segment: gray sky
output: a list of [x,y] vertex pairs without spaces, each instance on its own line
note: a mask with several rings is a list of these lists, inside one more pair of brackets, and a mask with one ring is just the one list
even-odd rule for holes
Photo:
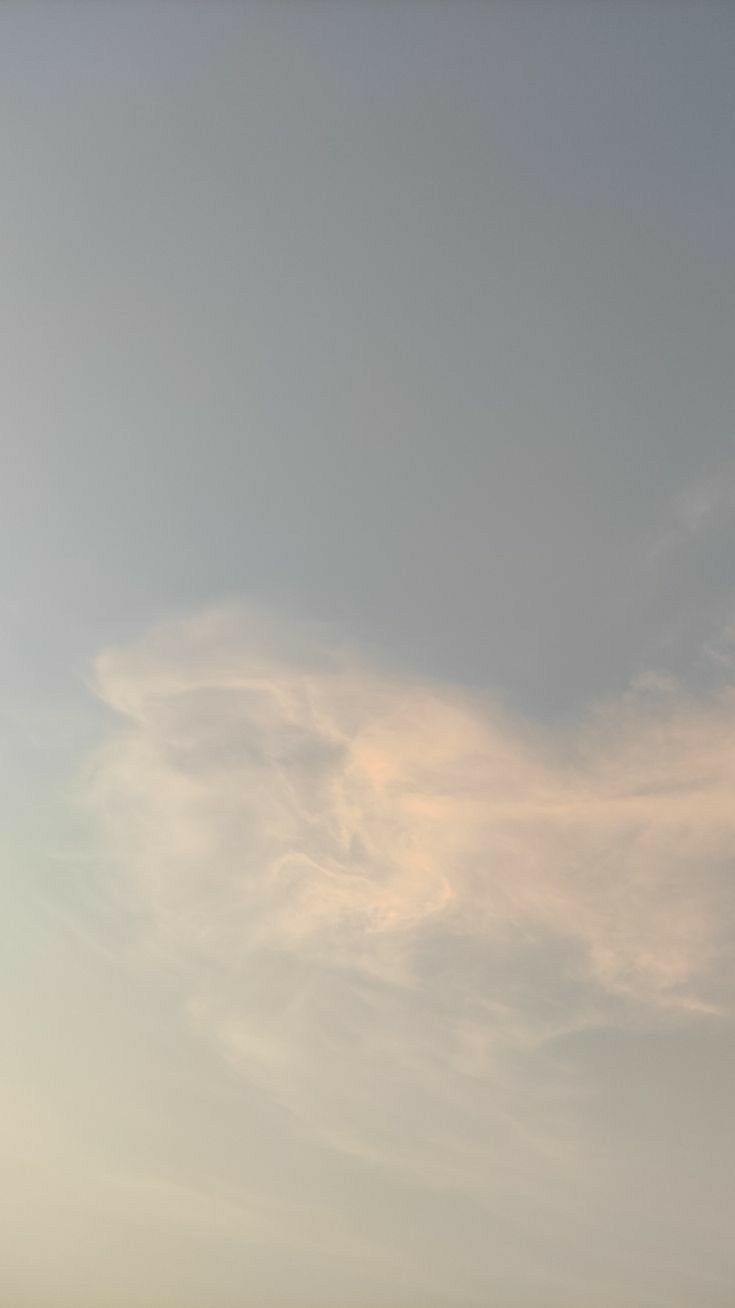
[[0,12],[4,386],[0,674],[3,960],[0,1160],[9,1243],[0,1290],[18,1308],[420,1308],[727,1308],[735,1281],[727,1212],[733,1205],[732,1024],[735,451],[732,416],[735,11],[730,3],[401,3],[32,3]]

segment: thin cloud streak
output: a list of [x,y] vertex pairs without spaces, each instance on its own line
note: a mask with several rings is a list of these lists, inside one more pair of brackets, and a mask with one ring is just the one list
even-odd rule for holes
[[716,476],[693,482],[669,504],[665,521],[648,547],[646,558],[648,566],[654,568],[670,562],[682,548],[695,542],[710,533],[724,530],[732,526],[735,509],[735,466],[731,464],[721,468]]

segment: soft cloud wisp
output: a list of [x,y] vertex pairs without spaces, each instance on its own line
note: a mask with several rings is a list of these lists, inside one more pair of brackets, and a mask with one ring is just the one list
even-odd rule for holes
[[709,703],[688,701],[671,688],[636,691],[593,715],[578,733],[539,733],[512,721],[481,697],[370,670],[357,656],[233,608],[164,626],[136,645],[107,652],[97,662],[98,693],[122,719],[96,760],[90,784],[110,850],[131,881],[154,954],[179,970],[189,1014],[223,1053],[317,1134],[337,1147],[428,1179],[483,1192],[502,1184],[504,1196],[526,1187],[533,1166],[535,1203],[577,1157],[568,1075],[556,1046],[563,1035],[597,1026],[685,1020],[727,1009],[721,930],[729,904],[726,865],[735,850],[734,695],[727,689]]

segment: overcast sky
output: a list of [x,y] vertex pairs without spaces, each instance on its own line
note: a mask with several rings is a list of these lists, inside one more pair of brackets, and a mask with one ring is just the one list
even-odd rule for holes
[[0,487],[0,815],[2,819],[0,1040],[1,1300],[19,1308],[726,1308],[733,1303],[735,824],[735,443],[733,431],[735,7],[715,0],[472,0],[9,2],[0,9],[4,414]]

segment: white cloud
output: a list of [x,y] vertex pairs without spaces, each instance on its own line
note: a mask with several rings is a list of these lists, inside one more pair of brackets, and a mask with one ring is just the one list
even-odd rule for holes
[[734,774],[735,696],[727,689],[709,702],[688,701],[675,687],[642,687],[592,715],[579,732],[539,732],[508,718],[485,698],[369,668],[353,653],[237,609],[222,609],[161,628],[136,645],[106,652],[96,665],[99,695],[119,715],[89,777],[109,853],[129,884],[145,928],[146,955],[177,971],[189,1017],[225,1056],[324,1141],[434,1182],[504,1195],[504,1202],[558,1203],[560,1183],[580,1166],[574,1122],[575,1087],[554,1051],[554,1037],[595,1024],[686,1021],[729,1004],[721,960],[727,901],[726,864],[735,851]]

